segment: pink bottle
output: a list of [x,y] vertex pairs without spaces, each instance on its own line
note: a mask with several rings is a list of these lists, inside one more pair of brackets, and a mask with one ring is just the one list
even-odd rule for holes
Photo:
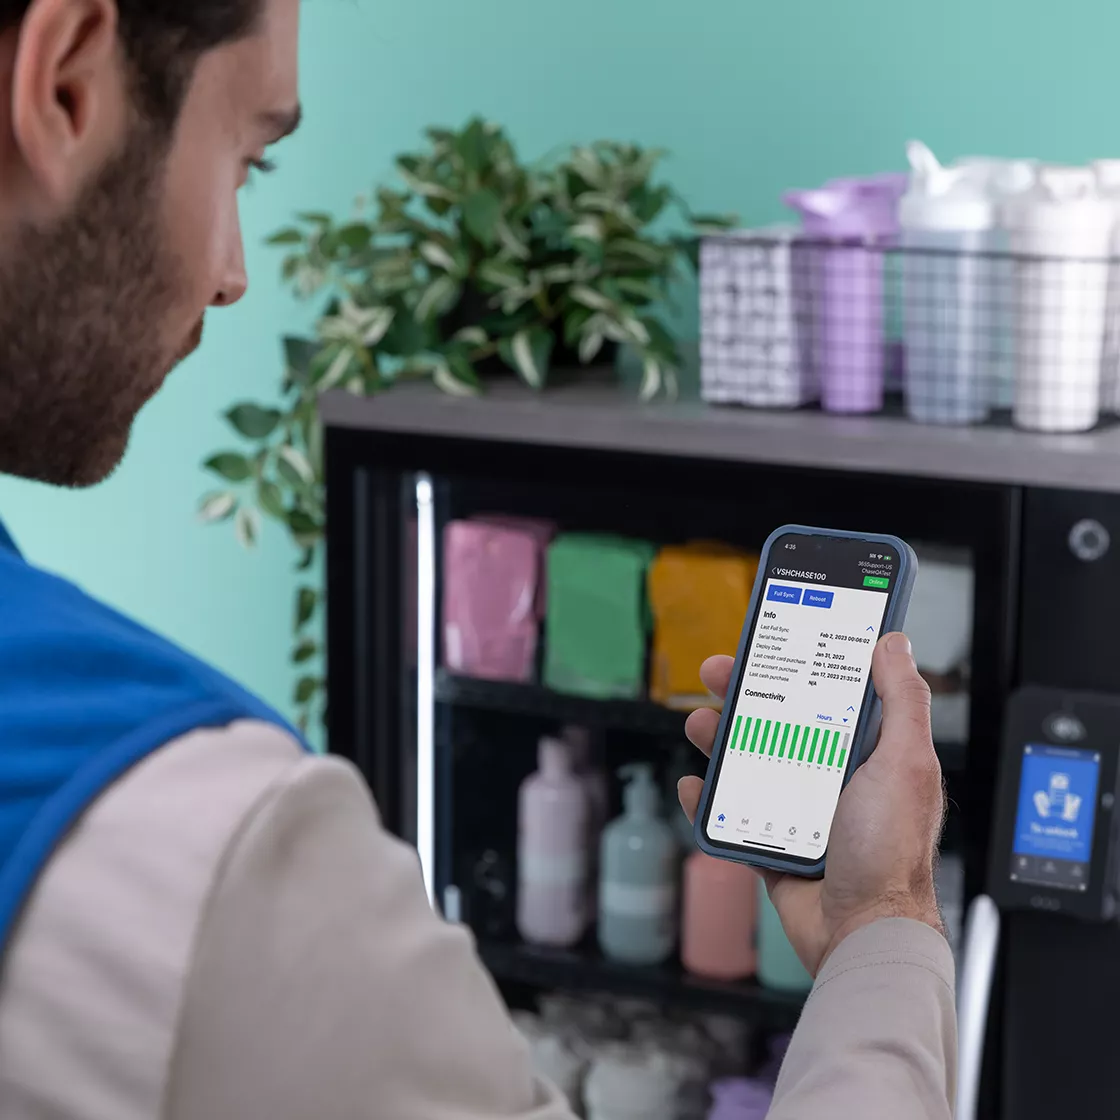
[[538,770],[521,784],[519,804],[517,927],[523,938],[531,944],[568,947],[579,941],[587,928],[590,856],[589,833],[590,801],[584,784],[574,767],[570,747],[559,739],[543,738],[538,747]]
[[692,973],[713,979],[728,980],[742,979],[753,975],[756,970],[755,932],[758,913],[758,878],[755,872],[744,865],[717,859],[697,850],[685,862],[684,873],[681,956],[685,968]]

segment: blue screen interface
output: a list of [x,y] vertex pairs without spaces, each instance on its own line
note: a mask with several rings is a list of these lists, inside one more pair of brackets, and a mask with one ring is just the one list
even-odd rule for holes
[[1088,888],[1100,768],[1100,754],[1094,751],[1044,745],[1026,745],[1023,754],[1010,874],[1011,880],[1082,892]]

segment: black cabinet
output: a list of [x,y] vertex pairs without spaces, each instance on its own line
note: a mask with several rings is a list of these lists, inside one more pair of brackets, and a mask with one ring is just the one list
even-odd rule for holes
[[[389,827],[419,846],[435,900],[463,884],[464,860],[485,847],[513,850],[517,784],[534,768],[536,735],[565,723],[583,723],[606,731],[610,767],[640,756],[668,760],[683,740],[683,715],[646,702],[601,702],[557,695],[542,686],[470,681],[439,670],[438,630],[417,642],[418,604],[430,594],[428,625],[438,616],[441,530],[448,519],[495,511],[551,519],[563,528],[628,534],[663,543],[709,538],[756,550],[777,523],[796,522],[848,529],[884,529],[965,555],[974,569],[974,630],[968,742],[940,743],[954,801],[951,835],[964,854],[969,892],[980,889],[986,859],[987,817],[992,794],[994,752],[970,750],[967,743],[996,741],[1013,659],[1014,593],[1004,574],[1015,565],[1019,493],[1006,487],[848,471],[704,459],[672,452],[575,448],[512,440],[480,440],[422,432],[371,432],[334,427],[328,430],[328,538],[330,749],[353,759],[365,771]],[[508,970],[523,982],[534,958],[482,946],[496,974]],[[712,1004],[757,1003],[757,988],[712,993]],[[620,981],[591,954],[587,959],[588,982],[607,986]],[[659,997],[686,982],[670,970],[649,978]],[[568,959],[562,975],[571,983],[577,966]],[[690,1002],[704,1001],[703,987],[692,986]],[[542,984],[554,975],[540,961]]]

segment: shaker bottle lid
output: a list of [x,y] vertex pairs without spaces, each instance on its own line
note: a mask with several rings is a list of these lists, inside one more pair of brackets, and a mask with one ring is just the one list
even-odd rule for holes
[[1090,164],[1098,188],[1100,192],[1113,198],[1120,196],[1120,159],[1097,159]]
[[967,168],[942,166],[928,147],[919,141],[910,141],[907,146],[907,155],[911,168],[909,188],[899,203],[899,224],[904,229],[947,231],[989,230],[996,222],[996,208],[986,191],[979,176],[970,174]]
[[1096,173],[1092,167],[1078,167],[1043,165],[1038,170],[1035,182],[1030,189],[1004,202],[1001,213],[1004,224],[1013,229],[1029,229],[1058,234],[1094,232],[1105,235],[1111,230],[1116,218],[1115,201],[1102,194]]
[[1018,194],[1032,186],[1035,181],[1040,166],[1039,161],[1027,158],[1012,159],[981,156],[968,156],[957,159],[952,166],[965,169],[972,174],[983,178],[989,191],[998,198]]
[[911,141],[907,146],[907,154],[911,167],[910,186],[899,207],[899,221],[902,228],[953,232],[982,231],[996,226],[999,214],[999,202],[1030,187],[1035,177],[1034,165],[1028,160],[1004,160],[985,157],[968,157],[947,167],[942,165],[927,146],[919,141]]
[[906,175],[897,173],[886,173],[865,178],[847,178],[831,180],[818,189],[787,191],[782,197],[784,203],[801,214],[803,232],[811,234],[836,237],[880,237],[892,235],[897,229],[897,201],[905,188]]
[[856,192],[851,189],[831,189],[824,188],[813,190],[794,190],[785,192],[781,198],[787,206],[799,212],[802,218],[802,227],[805,232],[828,235],[851,234],[862,232],[851,213]]

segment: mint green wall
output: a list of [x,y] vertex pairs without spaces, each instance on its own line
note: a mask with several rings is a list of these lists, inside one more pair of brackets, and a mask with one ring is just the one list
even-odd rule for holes
[[275,282],[275,259],[259,242],[297,207],[346,207],[429,122],[456,123],[475,111],[507,123],[527,156],[596,136],[630,138],[673,151],[667,170],[698,209],[734,209],[753,222],[775,220],[782,188],[899,165],[904,140],[919,136],[945,157],[963,154],[1029,155],[1064,162],[1120,153],[1120,7],[1102,0],[944,0],[920,5],[892,0],[811,0],[783,4],[733,0],[306,0],[304,52],[305,131],[278,152],[281,173],[246,192],[243,211],[253,289],[239,308],[211,317],[204,346],[141,417],[127,462],[112,480],[92,493],[56,493],[9,481],[0,482],[0,508],[28,553],[210,658],[277,703],[286,701],[291,556],[274,533],[255,556],[241,552],[226,529],[204,529],[193,520],[194,501],[207,483],[196,464],[226,437],[216,414],[235,398],[267,395],[277,376],[277,338],[297,311]]

